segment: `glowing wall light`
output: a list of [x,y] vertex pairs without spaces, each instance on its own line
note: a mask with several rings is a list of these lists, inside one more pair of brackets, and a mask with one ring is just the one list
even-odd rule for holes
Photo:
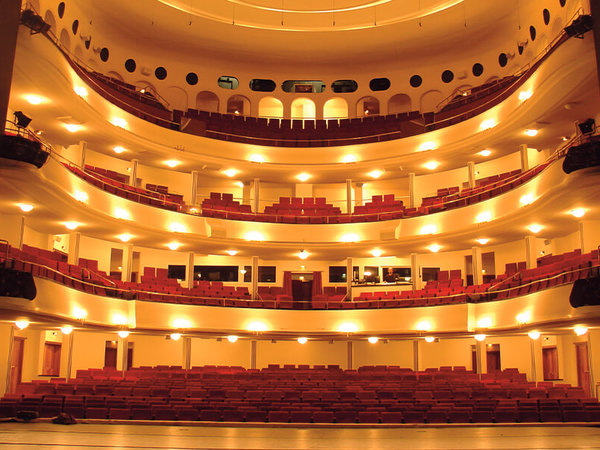
[[368,338],[368,342],[371,344],[375,344],[380,340],[378,339],[380,338],[376,337],[373,336]]

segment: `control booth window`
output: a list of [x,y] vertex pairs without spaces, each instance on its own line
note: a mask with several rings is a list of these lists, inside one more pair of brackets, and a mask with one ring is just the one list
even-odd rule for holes
[[407,267],[383,267],[383,282],[410,282],[411,280],[411,268]]
[[184,265],[169,265],[168,268],[168,278],[183,280],[187,279],[186,278],[186,266]]
[[199,265],[194,267],[194,280],[210,281],[237,282],[238,280],[239,266],[209,266]]
[[258,282],[263,283],[276,283],[276,266],[258,266]]
[[436,281],[438,277],[438,273],[441,269],[438,267],[422,267],[421,271],[422,275],[422,280],[424,283],[428,281]]

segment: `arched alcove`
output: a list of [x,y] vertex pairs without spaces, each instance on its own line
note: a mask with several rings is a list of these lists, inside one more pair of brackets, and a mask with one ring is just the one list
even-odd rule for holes
[[391,97],[388,102],[388,114],[395,114],[409,112],[412,110],[412,103],[411,99],[408,95],[400,93],[402,94],[397,94]]
[[186,111],[188,108],[188,96],[187,92],[183,89],[179,87],[175,86],[170,86],[165,89],[164,92],[161,89],[161,93],[164,98],[169,104],[170,109],[174,109],[182,111]]
[[326,101],[323,107],[323,119],[348,118],[348,105],[346,100],[342,98],[336,97],[338,98],[333,98]]
[[378,99],[372,96],[367,96],[359,99],[356,105],[356,113],[357,117],[371,116],[380,114],[380,104]]
[[63,28],[60,33],[59,41],[62,48],[68,53],[70,53],[71,49],[70,38],[69,32],[65,29]]
[[227,113],[231,114],[242,115],[250,115],[250,102],[248,98],[242,95],[234,95],[228,98],[227,105]]
[[276,118],[283,118],[283,106],[282,102],[278,99],[270,96],[261,98],[258,105],[258,113],[259,117]]
[[431,112],[435,111],[440,103],[444,98],[441,92],[436,90],[426,91],[421,97],[420,100],[420,112],[422,113]]
[[49,24],[52,32],[56,32],[56,20],[54,15],[52,11],[48,10],[45,13],[44,17],[44,21],[48,24]]
[[197,94],[196,99],[196,108],[199,110],[211,112],[219,112],[219,99],[217,95],[212,92],[208,91],[202,91]]
[[311,100],[307,98],[298,98],[294,99],[291,105],[291,119],[315,119],[316,115],[316,108],[315,103]]

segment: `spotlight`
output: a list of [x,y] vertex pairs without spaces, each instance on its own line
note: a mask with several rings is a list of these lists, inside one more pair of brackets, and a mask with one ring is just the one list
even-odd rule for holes
[[27,9],[22,12],[21,17],[21,23],[27,27],[31,29],[31,34],[46,33],[50,30],[51,26],[42,19],[42,17],[35,13],[33,10]]
[[564,28],[566,34],[570,37],[574,37],[582,39],[584,34],[589,31],[593,29],[593,19],[591,15],[582,15],[575,19],[572,24]]
[[589,118],[583,122],[578,124],[578,127],[582,134],[586,135],[587,134],[591,134],[595,131],[596,127],[595,121],[593,118]]
[[22,111],[16,111],[15,113],[14,111],[15,122],[18,128],[25,128],[31,123],[32,119],[24,114]]

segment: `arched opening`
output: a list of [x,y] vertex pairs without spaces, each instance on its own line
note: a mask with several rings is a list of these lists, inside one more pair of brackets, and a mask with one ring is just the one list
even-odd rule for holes
[[291,107],[291,119],[315,119],[316,115],[316,109],[315,104],[312,100],[305,98],[297,98],[292,102]]
[[380,114],[380,106],[379,101],[376,97],[368,96],[360,99],[357,103],[357,112],[356,110],[357,117],[365,117],[372,116]]
[[56,21],[53,13],[49,10],[45,11],[44,20],[47,24],[49,24],[52,31],[54,32],[56,29]]
[[62,48],[68,53],[70,53],[70,48],[71,50],[70,43],[70,37],[68,32],[66,29],[62,29],[60,35],[59,41]]
[[202,91],[197,94],[196,99],[196,107],[198,110],[212,112],[219,112],[219,99],[215,93],[208,91]]
[[420,112],[423,113],[430,112],[434,112],[437,108],[437,107],[443,99],[442,93],[436,90],[432,90],[424,93],[421,97],[420,102]]
[[258,113],[259,117],[276,118],[283,118],[283,105],[281,101],[273,97],[264,97],[260,99],[258,107]]
[[326,101],[323,108],[323,118],[325,119],[348,118],[348,105],[346,100],[342,98],[333,98]]
[[396,94],[389,99],[388,104],[388,114],[393,114],[406,113],[411,111],[412,105],[411,99],[408,95],[404,94]]
[[227,104],[227,113],[231,114],[242,115],[250,115],[250,102],[248,98],[244,96],[240,95],[233,95],[228,99]]
[[188,108],[188,96],[187,92],[183,89],[179,87],[174,86],[170,86],[164,90],[163,97],[169,104],[170,109],[174,109],[182,111],[186,111]]

